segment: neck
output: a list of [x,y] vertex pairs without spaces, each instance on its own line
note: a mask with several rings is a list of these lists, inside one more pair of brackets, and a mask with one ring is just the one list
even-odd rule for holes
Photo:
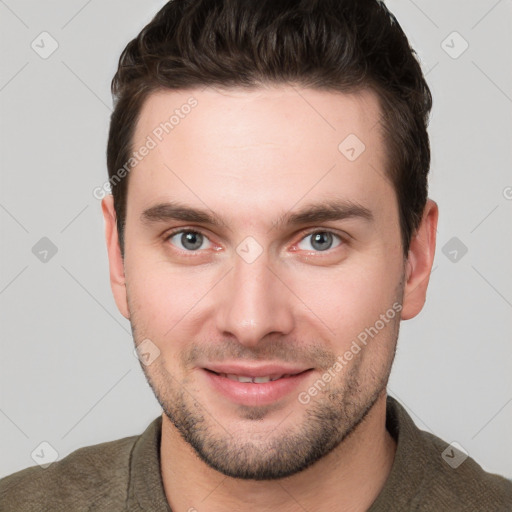
[[262,481],[236,479],[228,477],[206,465],[197,455],[191,446],[185,442],[169,419],[163,413],[161,448],[161,470],[165,493],[170,506],[174,512],[183,512],[191,510],[215,512],[225,512],[245,509],[249,503],[253,512],[266,512],[277,509],[284,512],[303,510],[344,511],[357,512],[367,510],[380,493],[391,470],[396,449],[396,443],[386,429],[386,392],[384,391],[367,416],[343,442],[326,456],[302,472],[283,479]]

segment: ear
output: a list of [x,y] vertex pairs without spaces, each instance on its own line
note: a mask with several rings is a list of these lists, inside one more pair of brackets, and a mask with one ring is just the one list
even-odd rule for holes
[[401,314],[401,320],[407,320],[413,318],[420,312],[424,305],[426,298],[426,293],[435,254],[437,225],[438,221],[438,206],[433,200],[427,199],[421,222],[411,241],[406,266],[406,280],[404,288],[403,307]]
[[124,263],[121,254],[116,219],[116,214],[113,201],[113,196],[109,194],[102,199],[102,210],[105,223],[105,233],[109,262],[110,282],[115,301],[119,310],[124,317],[128,319],[130,317],[127,299],[125,282]]

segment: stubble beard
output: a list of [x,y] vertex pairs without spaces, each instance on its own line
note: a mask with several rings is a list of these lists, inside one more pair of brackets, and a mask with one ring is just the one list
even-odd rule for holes
[[[227,476],[240,479],[271,480],[288,477],[302,471],[327,455],[355,431],[371,410],[386,388],[395,354],[399,328],[399,319],[390,326],[394,339],[393,350],[388,353],[388,358],[379,370],[379,375],[363,369],[365,357],[360,352],[333,380],[306,405],[296,402],[296,409],[303,411],[302,420],[285,429],[280,423],[286,424],[287,413],[283,410],[274,430],[256,434],[251,427],[261,426],[265,417],[273,412],[275,405],[257,407],[239,406],[238,411],[239,418],[252,422],[247,431],[239,430],[232,432],[225,425],[225,418],[216,418],[203,399],[191,392],[193,384],[186,379],[180,383],[165,370],[165,360],[161,355],[149,368],[140,363],[147,380],[164,412],[179,434],[194,450],[204,463]],[[372,350],[371,344],[361,350]],[[371,341],[385,342],[377,339]]]

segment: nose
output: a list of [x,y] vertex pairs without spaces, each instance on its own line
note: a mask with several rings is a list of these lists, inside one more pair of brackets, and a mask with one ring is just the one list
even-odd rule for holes
[[218,291],[216,313],[216,327],[223,336],[233,335],[240,344],[250,347],[254,347],[269,334],[278,334],[285,335],[290,333],[294,326],[292,307],[294,296],[276,270],[270,267],[264,252],[254,261],[249,263],[236,254],[234,258],[234,267],[223,281],[222,285]]

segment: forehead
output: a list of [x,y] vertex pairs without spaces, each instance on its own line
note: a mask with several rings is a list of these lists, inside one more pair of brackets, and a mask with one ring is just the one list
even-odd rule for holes
[[[159,142],[160,149],[170,146],[164,142],[184,142],[183,138],[195,140],[195,150],[222,146],[226,148],[239,149],[265,144],[289,146],[294,139],[297,150],[301,142],[309,142],[303,147],[304,151],[323,140],[323,147],[336,148],[342,137],[351,133],[359,135],[368,144],[374,144],[374,136],[380,132],[374,129],[380,118],[380,109],[376,94],[369,90],[351,94],[302,88],[289,85],[283,85],[266,88],[240,89],[221,89],[211,88],[171,91],[159,91],[150,95],[142,106],[134,137],[134,142],[143,142],[144,137],[151,134]],[[229,140],[224,139],[226,135],[230,136]]]
[[239,89],[195,89],[175,91],[160,91],[149,96],[141,110],[133,141],[133,151],[149,147],[130,173],[128,192],[128,211],[140,212],[155,203],[175,199],[199,206],[232,213],[238,212],[238,220],[250,221],[244,215],[245,211],[263,215],[274,204],[277,211],[289,209],[303,198],[310,202],[316,198],[340,197],[385,208],[384,198],[393,196],[392,186],[385,177],[385,161],[378,99],[372,91],[364,91],[351,95],[282,85],[274,88]]

